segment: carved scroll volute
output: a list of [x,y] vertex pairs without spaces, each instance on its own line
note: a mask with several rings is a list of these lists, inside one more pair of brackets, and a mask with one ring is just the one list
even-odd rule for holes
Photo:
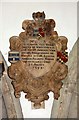
[[32,14],[34,20],[24,20],[22,24],[22,28],[24,29],[24,32],[22,32],[18,35],[20,36],[14,36],[10,38],[10,52],[7,54],[9,55],[8,59],[11,64],[8,69],[8,74],[9,76],[12,80],[12,84],[14,88],[14,91],[15,97],[20,97],[20,93],[23,91],[26,95],[25,96],[29,101],[33,102],[35,107],[40,106],[42,102],[49,99],[48,93],[51,91],[54,93],[54,98],[57,99],[59,98],[60,94],[60,89],[61,89],[63,84],[62,81],[66,77],[68,72],[68,68],[66,64],[65,64],[68,60],[68,56],[66,51],[67,49],[67,44],[68,40],[66,37],[58,35],[57,31],[54,31],[55,23],[56,22],[52,19],[45,19],[45,13],[43,12],[38,12]]

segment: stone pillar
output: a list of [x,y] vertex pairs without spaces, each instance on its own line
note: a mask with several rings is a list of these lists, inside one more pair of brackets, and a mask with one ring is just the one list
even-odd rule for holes
[[58,100],[54,100],[54,102],[52,108],[51,114],[51,118],[78,118],[78,113],[77,115],[78,109],[77,102],[79,95],[79,87],[76,86],[79,86],[79,70],[77,68],[78,64],[77,64],[79,60],[79,54],[77,54],[77,46],[79,46],[79,39],[78,39],[69,55],[69,59],[67,64],[68,66],[68,75],[64,81],[64,84],[62,90],[61,88],[61,93],[60,93],[61,95],[59,99]]
[[11,83],[11,79],[8,77],[7,72],[7,65],[0,51],[0,61],[3,61],[5,70],[3,73],[3,76],[1,77],[0,86],[0,106],[3,106],[1,107],[0,108],[0,118],[22,118],[23,120],[23,116],[21,107],[19,99],[16,99],[14,95],[14,91],[12,86]]

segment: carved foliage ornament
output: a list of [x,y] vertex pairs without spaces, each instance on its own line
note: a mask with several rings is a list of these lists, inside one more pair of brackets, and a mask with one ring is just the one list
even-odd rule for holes
[[11,64],[8,69],[8,74],[9,76],[12,80],[12,84],[14,88],[14,91],[15,97],[20,97],[20,92],[22,91],[26,94],[25,97],[26,98],[30,101],[34,103],[34,106],[40,106],[42,101],[48,100],[49,97],[48,94],[51,90],[54,94],[54,99],[58,99],[60,95],[60,90],[63,84],[62,81],[67,75],[68,71],[68,68],[66,64],[65,64],[68,60],[68,55],[66,51],[67,49],[67,44],[68,40],[66,37],[58,35],[57,31],[54,31],[55,25],[55,21],[52,19],[45,19],[45,13],[43,12],[32,13],[33,19],[34,20],[24,20],[22,24],[22,28],[24,29],[24,32],[22,32],[18,35],[20,36],[14,36],[10,38],[10,50],[8,54],[8,59]]

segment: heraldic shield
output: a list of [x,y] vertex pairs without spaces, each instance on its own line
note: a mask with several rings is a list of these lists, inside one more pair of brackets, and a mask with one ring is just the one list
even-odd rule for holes
[[57,31],[54,31],[55,25],[55,21],[52,19],[45,19],[45,13],[43,12],[37,12],[32,14],[33,20],[24,20],[22,24],[22,27],[24,31],[19,34],[19,36],[14,36],[10,38],[10,50],[8,54],[8,59],[11,64],[12,65],[8,67],[8,74],[9,76],[12,80],[12,84],[14,88],[14,91],[15,97],[20,97],[21,90],[22,91],[26,94],[25,97],[30,101],[34,103],[34,105],[36,108],[40,108],[42,102],[49,99],[48,93],[51,91],[54,93],[54,99],[58,99],[60,95],[60,89],[61,89],[63,84],[62,80],[66,77],[68,72],[68,68],[66,64],[64,64],[68,61],[67,46],[68,39],[66,37],[58,35]]

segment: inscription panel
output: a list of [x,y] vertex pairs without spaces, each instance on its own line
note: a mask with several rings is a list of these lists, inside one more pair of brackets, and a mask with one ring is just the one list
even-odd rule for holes
[[54,63],[55,63],[57,55],[55,43],[52,41],[53,42],[48,42],[49,40],[46,41],[46,40],[28,39],[30,40],[26,41],[24,45],[23,46],[23,51],[21,51],[21,60],[26,62],[28,67],[29,67],[29,72],[33,74],[33,76],[37,77],[42,75],[49,71]]

